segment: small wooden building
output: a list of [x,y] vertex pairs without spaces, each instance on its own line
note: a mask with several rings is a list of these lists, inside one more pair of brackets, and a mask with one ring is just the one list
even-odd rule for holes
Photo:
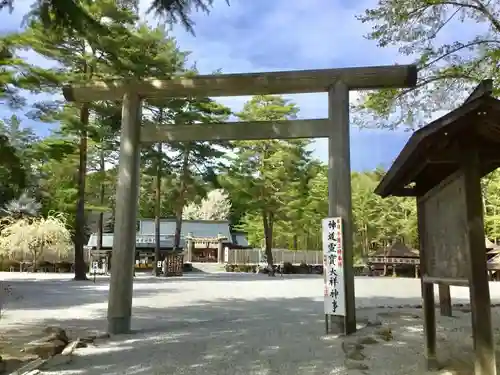
[[492,242],[486,238],[486,244],[485,242],[487,253],[487,260],[488,272],[490,280],[495,281],[500,281],[500,247]]
[[418,250],[411,249],[400,241],[395,241],[390,245],[375,252],[369,255],[367,259],[367,264],[372,272],[377,275],[381,275],[385,276],[390,272],[394,276],[401,275],[418,277],[419,273],[419,266],[420,262]]

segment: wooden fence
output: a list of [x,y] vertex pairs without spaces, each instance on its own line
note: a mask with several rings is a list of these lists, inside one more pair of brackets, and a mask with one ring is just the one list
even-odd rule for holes
[[[323,263],[323,251],[305,250],[300,250],[272,249],[273,257],[273,263],[278,264],[287,262],[295,264],[305,263],[309,265],[318,265]],[[265,252],[260,249],[234,249],[228,251],[228,258],[225,263],[234,264],[257,264],[260,262],[265,262]]]

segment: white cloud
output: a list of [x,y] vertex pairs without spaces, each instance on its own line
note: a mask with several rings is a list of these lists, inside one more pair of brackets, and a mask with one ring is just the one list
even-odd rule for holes
[[[369,29],[354,18],[374,1],[364,1],[356,2],[356,6],[348,8],[338,0],[274,0],[270,3],[266,0],[254,0],[251,5],[245,0],[233,0],[229,8],[224,1],[218,0],[209,15],[202,13],[194,14],[196,36],[191,35],[180,26],[174,26],[173,33],[182,49],[191,51],[190,61],[195,62],[201,73],[210,73],[218,69],[225,73],[272,71],[282,70],[330,68],[357,65],[368,65],[391,64],[395,62],[404,63],[395,50],[378,50],[375,43],[364,39],[363,35]],[[327,97],[325,93],[318,94],[286,95],[300,106],[300,118],[315,118],[327,116]],[[236,111],[240,109],[248,97],[219,98],[219,100]],[[149,4],[149,0],[144,0],[140,3],[143,13]],[[354,91],[351,95],[351,100],[356,99],[357,95]],[[148,22],[154,23],[152,16],[148,16]]]
[[[196,37],[189,34],[180,26],[175,26],[172,32],[183,50],[192,51],[190,58],[191,62],[195,62],[201,73],[210,73],[219,69],[226,73],[329,68],[351,66],[378,65],[410,62],[411,58],[400,55],[396,48],[379,49],[375,42],[365,39],[364,35],[369,31],[369,27],[355,19],[355,15],[360,14],[367,8],[374,8],[377,4],[377,0],[230,0],[230,6],[223,0],[215,0],[213,9],[209,15],[198,13],[194,15]],[[325,92],[320,94],[294,95],[288,96],[301,107],[300,118],[326,117],[327,113],[327,98]],[[16,11],[12,17],[4,17],[5,21],[0,27],[3,32],[17,30],[21,24],[21,19],[28,9],[33,0],[16,0]],[[476,34],[478,29],[469,25],[465,26],[459,23],[448,26],[441,37],[445,40],[452,40]],[[219,98],[224,103],[236,111],[241,109],[248,97]],[[152,0],[140,0],[140,10],[143,17]],[[28,56],[35,61],[45,64],[36,56]],[[152,15],[147,15],[148,22],[155,23]],[[357,97],[357,93],[351,93],[351,101]]]

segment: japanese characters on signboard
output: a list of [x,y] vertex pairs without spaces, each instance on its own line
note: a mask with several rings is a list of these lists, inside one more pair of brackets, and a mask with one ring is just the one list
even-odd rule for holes
[[345,300],[344,277],[344,254],[342,230],[342,220],[339,216],[332,218],[325,218],[322,222],[324,278],[324,304],[325,314],[332,315],[345,316]]

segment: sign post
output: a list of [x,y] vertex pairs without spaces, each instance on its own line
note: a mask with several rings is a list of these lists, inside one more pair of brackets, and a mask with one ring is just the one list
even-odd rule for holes
[[344,260],[342,224],[342,218],[337,217],[323,219],[322,225],[323,259],[324,273],[324,305],[326,333],[330,333],[331,319],[332,316],[340,316],[345,317],[346,313],[346,304],[344,272]]
[[96,280],[96,274],[98,270],[99,266],[98,261],[93,261],[92,264],[93,281],[95,284]]

